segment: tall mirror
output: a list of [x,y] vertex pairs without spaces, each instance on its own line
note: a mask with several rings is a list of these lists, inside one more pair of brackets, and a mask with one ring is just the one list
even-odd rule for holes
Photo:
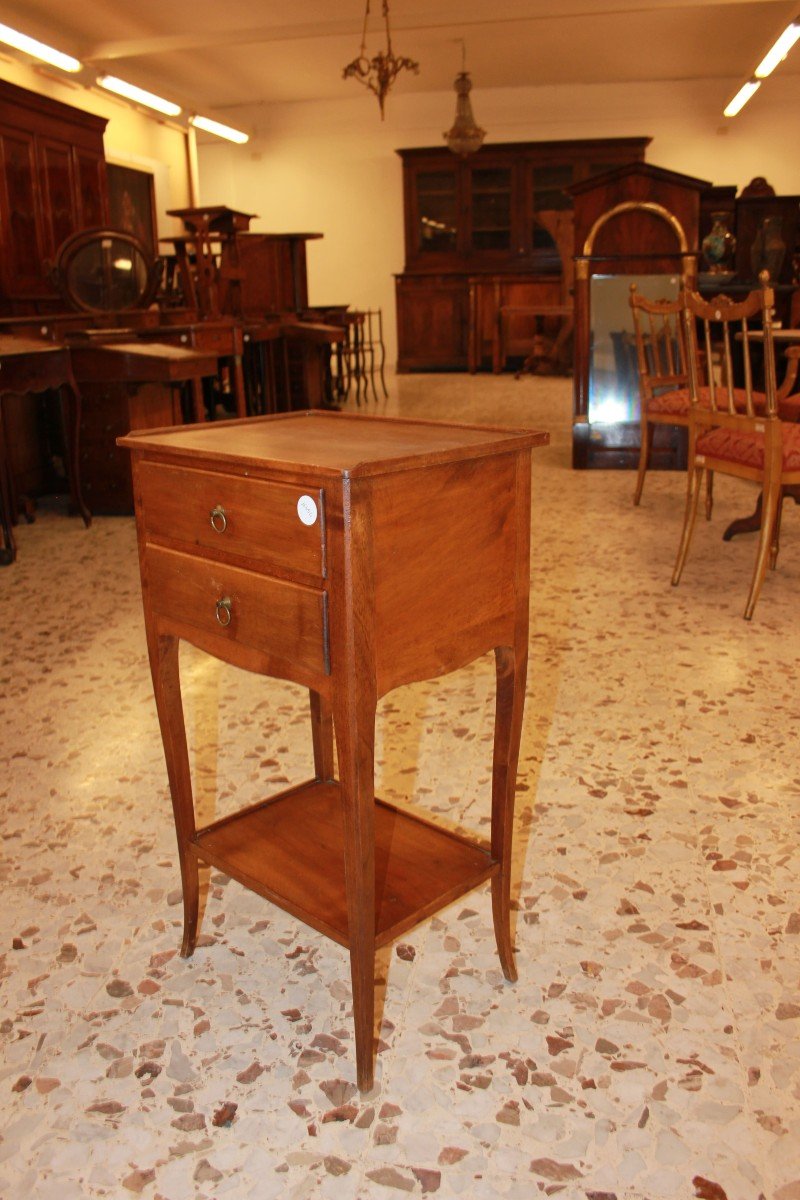
[[590,425],[639,424],[640,411],[636,349],[630,299],[630,285],[635,284],[639,294],[648,300],[674,300],[680,291],[681,277],[677,274],[639,274],[599,275],[590,277],[590,303],[592,316],[589,361],[588,420]]
[[[570,188],[575,200],[575,283],[574,287],[575,359],[573,428],[573,466],[582,467],[637,468],[641,439],[637,360],[630,300],[631,284],[647,300],[674,300],[683,285],[696,286],[700,199],[709,183],[640,162],[609,171]],[[685,463],[685,431],[664,425],[658,430],[652,446],[651,463],[654,467],[679,468]]]

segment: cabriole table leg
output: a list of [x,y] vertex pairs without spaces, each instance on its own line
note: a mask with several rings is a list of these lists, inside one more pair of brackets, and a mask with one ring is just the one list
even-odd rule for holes
[[165,754],[176,829],[183,898],[184,924],[181,955],[186,958],[193,954],[197,941],[199,902],[199,864],[189,848],[195,833],[195,822],[190,769],[180,688],[179,661],[179,639],[173,636],[159,635],[147,621],[148,646],[155,697]]
[[515,790],[525,692],[527,659],[525,653],[516,654],[512,648],[500,647],[495,650],[496,664],[496,703],[492,789],[492,856],[500,863],[500,870],[492,879],[492,911],[498,951],[504,975],[510,981],[516,981],[517,975],[511,936],[510,888],[511,882],[511,856]]

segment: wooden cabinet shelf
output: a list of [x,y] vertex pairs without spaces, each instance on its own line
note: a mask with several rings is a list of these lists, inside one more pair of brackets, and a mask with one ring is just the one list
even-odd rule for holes
[[[340,783],[311,781],[198,831],[192,848],[197,856],[342,945],[350,947],[346,891],[343,811]],[[375,841],[375,948],[382,946],[495,874],[499,867],[488,849],[376,799],[374,813]]]

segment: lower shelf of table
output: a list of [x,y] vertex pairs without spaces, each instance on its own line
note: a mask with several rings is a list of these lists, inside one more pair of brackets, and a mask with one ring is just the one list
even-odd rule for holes
[[[344,861],[344,836],[341,793],[338,783],[310,782],[199,830],[191,846],[198,858],[210,864],[343,945],[349,946]],[[375,806],[375,946],[383,945],[498,872],[498,865],[487,850],[464,838],[376,799]]]

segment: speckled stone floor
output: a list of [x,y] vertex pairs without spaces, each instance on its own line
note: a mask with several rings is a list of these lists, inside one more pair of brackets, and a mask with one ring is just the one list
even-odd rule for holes
[[[747,485],[719,480],[714,520],[700,523],[682,586],[668,586],[682,512],[683,478],[652,474],[640,510],[632,509],[630,473],[570,471],[569,383],[457,375],[393,379],[387,413],[548,427],[553,445],[534,453],[530,668],[516,823],[518,984],[504,983],[495,952],[487,887],[470,894],[379,955],[381,1044],[374,1092],[364,1098],[355,1089],[346,952],[214,871],[207,873],[202,938],[193,960],[179,959],[179,880],[163,760],[145,653],[133,519],[97,519],[88,532],[54,504],[44,505],[35,524],[19,528],[19,560],[0,572],[0,817],[3,839],[0,1197],[13,1200],[144,1196],[146,1200],[391,1197],[398,1194],[518,1200],[553,1194],[572,1200],[800,1200],[800,930],[797,730],[800,513],[787,510],[779,569],[767,581],[752,625],[741,619],[755,547],[751,536],[723,545],[721,529],[754,502]],[[394,691],[379,706],[377,790],[484,833],[488,818],[494,662],[488,657],[440,681]],[[182,661],[198,809],[207,818],[310,773],[311,754],[302,689],[236,672],[187,648]]]

